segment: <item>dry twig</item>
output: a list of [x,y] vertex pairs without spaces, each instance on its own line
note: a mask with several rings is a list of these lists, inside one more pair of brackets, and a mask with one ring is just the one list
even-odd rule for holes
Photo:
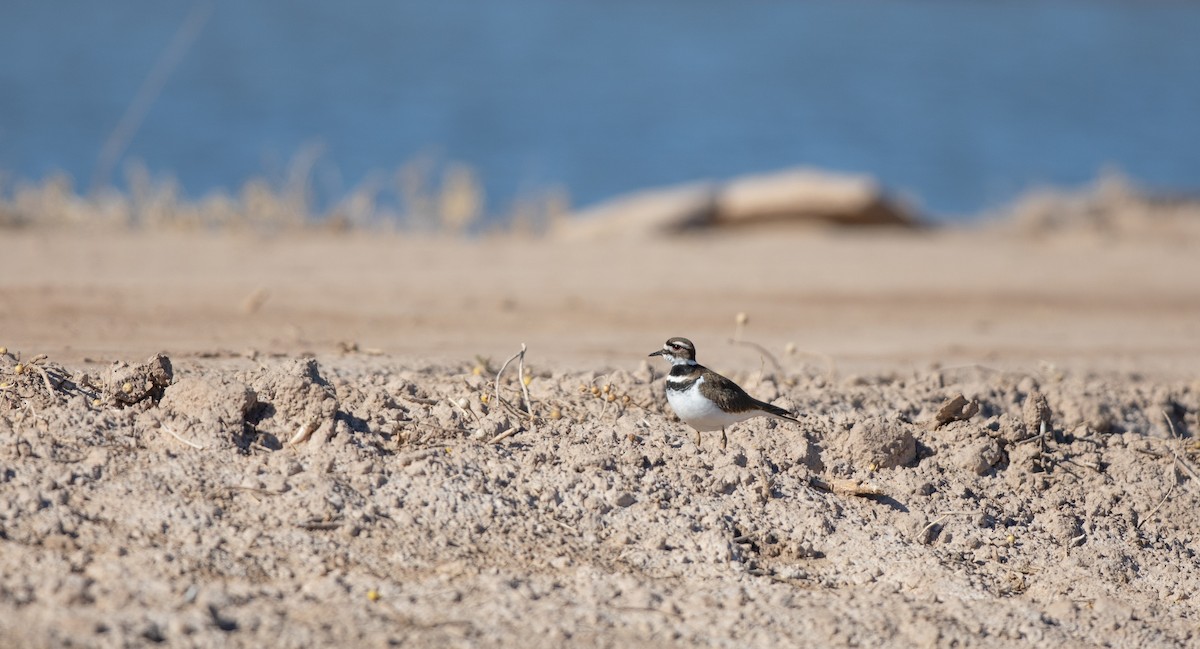
[[1156,513],[1163,505],[1173,492],[1176,486],[1176,483],[1172,483],[1167,491],[1162,498],[1155,506],[1139,519],[1138,523],[1135,525],[1135,529],[1140,529],[1142,525]]
[[532,406],[525,379],[525,372],[523,363],[526,350],[526,344],[522,343],[518,361],[518,381],[521,387],[522,392],[527,413],[532,420],[533,417]]
[[[1196,470],[1192,467],[1192,463],[1188,462],[1188,458],[1175,451],[1175,445],[1171,444],[1171,455],[1175,457],[1175,462],[1197,482],[1200,482],[1200,475],[1196,475]],[[1175,423],[1171,421],[1171,416],[1166,414],[1166,410],[1163,410],[1163,417],[1166,421],[1166,427],[1171,433],[1171,439],[1178,441],[1183,441],[1179,433],[1175,431]]]
[[[496,375],[494,392],[495,401],[519,419],[527,419],[532,423],[536,419],[532,412],[531,401],[528,394],[527,388],[524,383],[524,371],[523,360],[527,350],[526,344],[522,343],[520,351],[505,361]],[[514,360],[518,360],[518,370],[520,374],[518,378],[526,410],[522,413],[500,396],[500,380],[505,368]],[[510,437],[520,430],[516,425],[497,435],[487,442],[493,445]]]
[[[1180,466],[1191,476],[1193,480],[1200,482],[1200,476],[1185,457],[1180,455],[1172,445],[1171,450],[1175,463]],[[1162,413],[1168,425],[1168,427],[1173,439],[1182,442],[1167,412],[1163,409]]]
[[57,393],[46,370],[39,365],[32,364],[29,366],[38,371],[42,377],[45,385],[50,397],[56,397]]
[[513,426],[508,429],[498,434],[489,440],[487,444],[495,444],[508,438],[516,434],[520,429],[515,426]]
[[192,447],[193,448],[199,450],[204,450],[204,446],[191,441],[183,437],[171,429],[168,425],[160,422],[160,427],[166,432],[180,442]]
[[942,523],[951,516],[962,516],[977,515],[981,512],[977,510],[971,510],[967,511],[955,511],[945,512],[941,515],[922,528],[918,535],[918,539],[921,539],[923,544],[928,537],[929,532],[936,526]]
[[[523,368],[523,359],[526,352],[526,345],[522,342],[521,349],[518,353],[506,360],[497,373],[495,379],[494,395],[497,403],[504,403],[500,395],[500,380],[504,371],[513,360],[521,359],[519,365]],[[532,419],[533,417],[529,404],[528,397],[525,387],[520,379],[524,377],[519,377],[526,401],[526,407],[528,411],[527,416]]]
[[338,520],[332,521],[308,520],[297,523],[296,526],[307,531],[325,531],[337,529],[342,525],[342,521]]
[[742,340],[735,338],[728,340],[732,344],[742,345],[754,348],[762,354],[766,359],[770,361],[775,371],[777,376],[784,377],[784,371],[780,363],[774,355],[762,345],[751,341]]
[[843,495],[864,496],[872,496],[883,495],[883,489],[874,484],[845,479],[831,478],[827,480],[815,476],[809,479],[809,484],[813,487],[821,490]]
[[450,398],[448,400],[451,405],[464,414],[469,419],[473,419],[478,426],[481,420],[473,411],[460,404],[457,400]]

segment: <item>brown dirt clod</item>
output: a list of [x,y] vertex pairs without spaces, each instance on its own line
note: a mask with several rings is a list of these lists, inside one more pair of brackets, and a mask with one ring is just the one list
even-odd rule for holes
[[170,359],[164,354],[159,353],[151,357],[144,363],[132,365],[122,362],[115,363],[110,370],[105,388],[108,395],[117,402],[128,405],[134,404],[147,399],[160,400],[173,377],[173,369]]

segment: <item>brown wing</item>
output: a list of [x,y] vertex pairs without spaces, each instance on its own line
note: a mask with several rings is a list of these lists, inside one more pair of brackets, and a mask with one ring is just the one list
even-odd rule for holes
[[702,375],[705,381],[701,384],[701,390],[704,395],[712,400],[724,410],[732,412],[744,412],[752,410],[761,410],[774,416],[798,422],[789,412],[779,407],[754,399],[739,386],[731,380],[717,373],[705,368]]

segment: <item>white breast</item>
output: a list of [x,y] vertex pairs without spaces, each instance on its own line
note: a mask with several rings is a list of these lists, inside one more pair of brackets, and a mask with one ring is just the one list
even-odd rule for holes
[[699,431],[714,431],[749,418],[759,413],[753,411],[738,413],[727,413],[719,408],[715,403],[702,396],[700,392],[700,386],[703,382],[703,378],[699,378],[687,391],[682,392],[671,390],[667,390],[666,394],[670,405],[677,415],[685,422]]

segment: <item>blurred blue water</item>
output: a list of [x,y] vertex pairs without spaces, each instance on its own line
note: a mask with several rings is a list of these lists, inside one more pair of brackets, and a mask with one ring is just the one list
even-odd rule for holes
[[[1200,189],[1200,4],[1171,2],[767,1],[656,0],[599,2],[451,0],[436,2],[273,0],[202,0],[209,16],[134,132],[119,161],[140,160],[153,171],[174,174],[193,197],[216,188],[235,190],[251,175],[279,179],[292,155],[315,142],[324,147],[317,187],[328,200],[369,176],[430,153],[476,167],[485,183],[490,211],[505,211],[515,196],[553,185],[565,186],[577,205],[638,188],[805,164],[874,174],[892,189],[918,198],[927,210],[948,218],[996,206],[1035,184],[1079,184],[1112,166],[1151,186],[1188,191]],[[0,7],[0,171],[34,180],[59,169],[72,174],[81,190],[96,176],[101,149],[195,5],[157,1],[7,0]]]

